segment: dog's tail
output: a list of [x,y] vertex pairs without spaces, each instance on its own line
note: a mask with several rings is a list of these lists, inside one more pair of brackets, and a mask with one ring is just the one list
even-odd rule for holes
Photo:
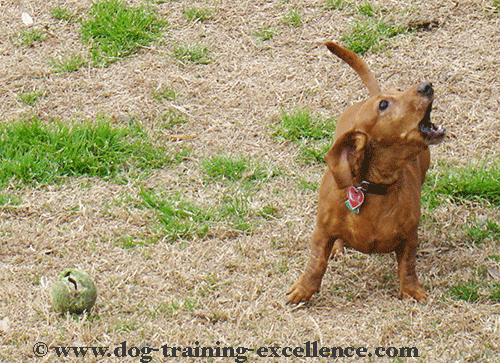
[[325,44],[332,53],[336,55],[350,65],[358,74],[366,87],[368,88],[370,96],[373,96],[380,93],[381,91],[376,80],[366,62],[362,59],[355,53],[349,50],[344,48],[333,42],[326,42]]

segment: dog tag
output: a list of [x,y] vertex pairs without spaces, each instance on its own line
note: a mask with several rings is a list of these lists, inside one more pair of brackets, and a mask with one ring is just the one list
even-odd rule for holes
[[348,198],[346,202],[345,202],[347,207],[352,211],[357,214],[359,213],[359,209],[362,204],[363,204],[364,200],[364,194],[362,190],[354,187],[355,186],[352,186],[348,188],[347,193]]

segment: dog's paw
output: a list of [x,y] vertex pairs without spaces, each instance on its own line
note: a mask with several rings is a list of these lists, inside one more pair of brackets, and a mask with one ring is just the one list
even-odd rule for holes
[[428,297],[428,293],[420,286],[415,287],[411,286],[412,287],[403,287],[401,291],[400,292],[400,298],[412,298],[418,301],[419,302],[426,302]]
[[308,301],[311,297],[318,289],[305,286],[299,280],[293,285],[287,293],[288,303],[291,304],[299,304],[297,303]]

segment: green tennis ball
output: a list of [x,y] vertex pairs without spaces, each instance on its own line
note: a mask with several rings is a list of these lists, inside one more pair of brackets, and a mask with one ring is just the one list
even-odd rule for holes
[[71,268],[67,268],[60,274],[58,279],[54,285],[52,291],[51,299],[54,310],[62,314],[68,312],[77,314],[81,314],[85,311],[89,312],[96,300],[97,294],[97,290],[94,283],[89,275],[82,271],[76,270]]

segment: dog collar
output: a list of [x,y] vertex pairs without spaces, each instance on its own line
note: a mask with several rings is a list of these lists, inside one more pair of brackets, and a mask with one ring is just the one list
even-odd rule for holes
[[374,194],[379,195],[385,195],[391,190],[398,188],[399,180],[392,184],[380,184],[374,183],[367,181],[362,181],[361,186],[357,187],[352,186],[347,189],[347,195],[348,199],[345,203],[349,210],[350,210],[358,215],[361,205],[364,203],[365,197],[364,193]]
[[361,186],[359,187],[363,192],[371,194],[381,195],[385,195],[390,191],[394,189],[396,189],[399,184],[399,180],[392,184],[380,184],[374,183],[367,181],[363,181],[361,182]]

